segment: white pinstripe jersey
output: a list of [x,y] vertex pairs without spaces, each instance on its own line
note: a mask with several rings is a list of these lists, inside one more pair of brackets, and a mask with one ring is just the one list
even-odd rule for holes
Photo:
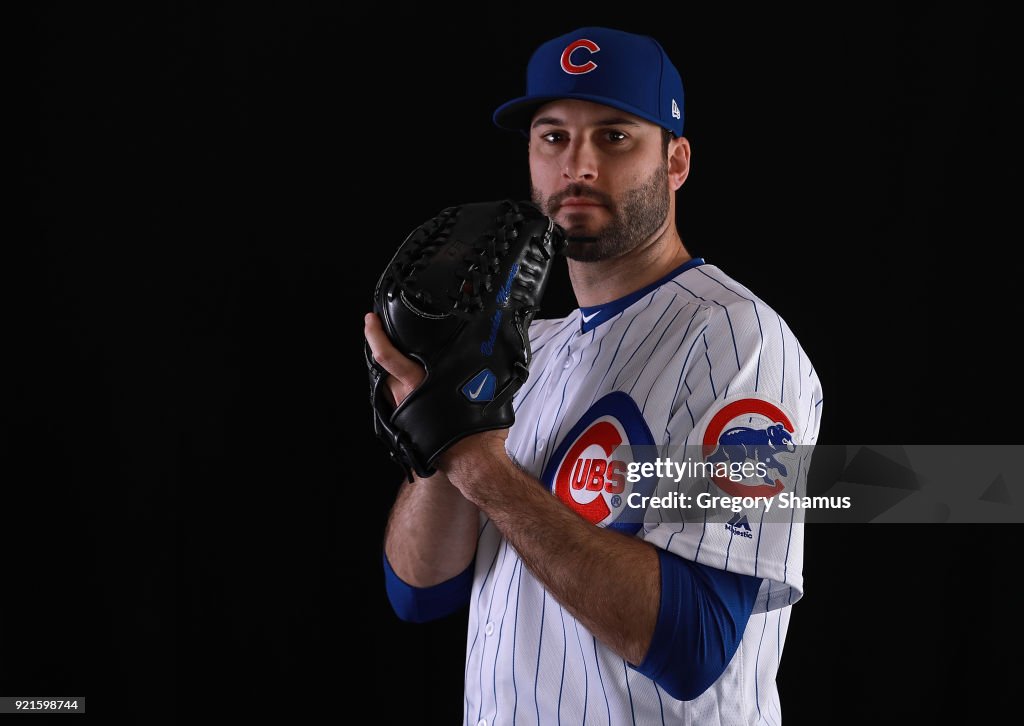
[[[707,263],[685,269],[621,309],[613,303],[597,311],[575,311],[564,319],[535,321],[530,334],[534,356],[530,378],[516,397],[516,421],[509,434],[507,449],[517,461],[555,491],[554,479],[572,469],[572,459],[601,422],[610,422],[628,443],[697,444],[729,422],[784,422],[795,444],[813,444],[818,435],[822,395],[819,381],[807,356],[782,318],[748,289]],[[471,600],[466,662],[464,717],[465,724],[780,724],[781,712],[775,680],[793,604],[802,595],[802,524],[760,526],[750,520],[750,535],[736,536],[736,529],[719,522],[645,523],[635,535],[692,561],[765,579],[737,652],[718,681],[693,701],[679,702],[608,649],[547,594],[491,522],[482,517]],[[599,526],[615,524],[611,514]]]

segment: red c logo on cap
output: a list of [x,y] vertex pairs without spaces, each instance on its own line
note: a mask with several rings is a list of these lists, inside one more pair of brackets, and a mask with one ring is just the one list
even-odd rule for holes
[[579,65],[573,63],[571,59],[572,52],[581,47],[586,49],[592,54],[598,52],[600,49],[598,45],[592,41],[585,39],[580,39],[567,46],[563,52],[560,61],[562,70],[570,74],[582,74],[590,72],[596,68],[597,64],[590,60],[583,64]]

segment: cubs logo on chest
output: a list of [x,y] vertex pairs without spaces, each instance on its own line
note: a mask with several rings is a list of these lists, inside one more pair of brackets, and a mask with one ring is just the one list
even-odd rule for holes
[[613,392],[594,403],[579,419],[559,444],[544,470],[542,480],[563,503],[592,524],[615,529],[632,534],[639,530],[640,521],[617,521],[625,510],[628,494],[638,491],[646,495],[651,493],[655,484],[654,479],[642,479],[634,484],[627,480],[627,468],[631,462],[652,460],[656,458],[653,436],[637,405],[625,392]]

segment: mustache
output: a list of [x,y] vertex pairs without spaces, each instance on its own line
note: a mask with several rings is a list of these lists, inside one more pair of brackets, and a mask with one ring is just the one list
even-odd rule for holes
[[565,199],[572,197],[587,198],[610,208],[612,207],[612,200],[606,195],[588,186],[580,184],[574,184],[559,192],[551,196],[548,201],[549,208],[553,210],[561,206]]

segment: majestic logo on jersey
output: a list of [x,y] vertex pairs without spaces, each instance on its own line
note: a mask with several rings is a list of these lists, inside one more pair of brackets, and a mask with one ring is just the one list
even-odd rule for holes
[[712,418],[704,434],[702,451],[706,461],[731,465],[747,462],[764,463],[767,472],[761,484],[752,484],[742,481],[735,481],[723,476],[710,477],[719,488],[732,496],[773,497],[785,488],[780,478],[789,475],[785,464],[777,459],[778,455],[796,451],[793,439],[794,426],[784,412],[773,403],[759,398],[743,398],[726,404]]
[[[573,61],[572,56],[574,52],[582,48],[592,54],[600,51],[600,47],[592,41],[585,39],[580,39],[572,43],[565,48],[561,56],[560,62],[562,70],[567,73],[575,75],[587,73],[593,70],[597,67],[596,63],[588,58],[585,63],[577,63]],[[581,54],[576,54],[577,59],[581,59],[588,56]]]
[[752,531],[747,516],[736,513],[724,526],[735,535],[747,538],[752,538]]
[[626,478],[628,464],[638,457],[653,457],[654,439],[636,403],[624,392],[613,392],[596,402],[577,422],[559,445],[544,471],[543,480],[560,500],[591,523],[633,534],[639,530],[640,522],[615,522],[624,510],[628,495],[635,491],[649,496],[656,483],[652,476],[631,485]]

